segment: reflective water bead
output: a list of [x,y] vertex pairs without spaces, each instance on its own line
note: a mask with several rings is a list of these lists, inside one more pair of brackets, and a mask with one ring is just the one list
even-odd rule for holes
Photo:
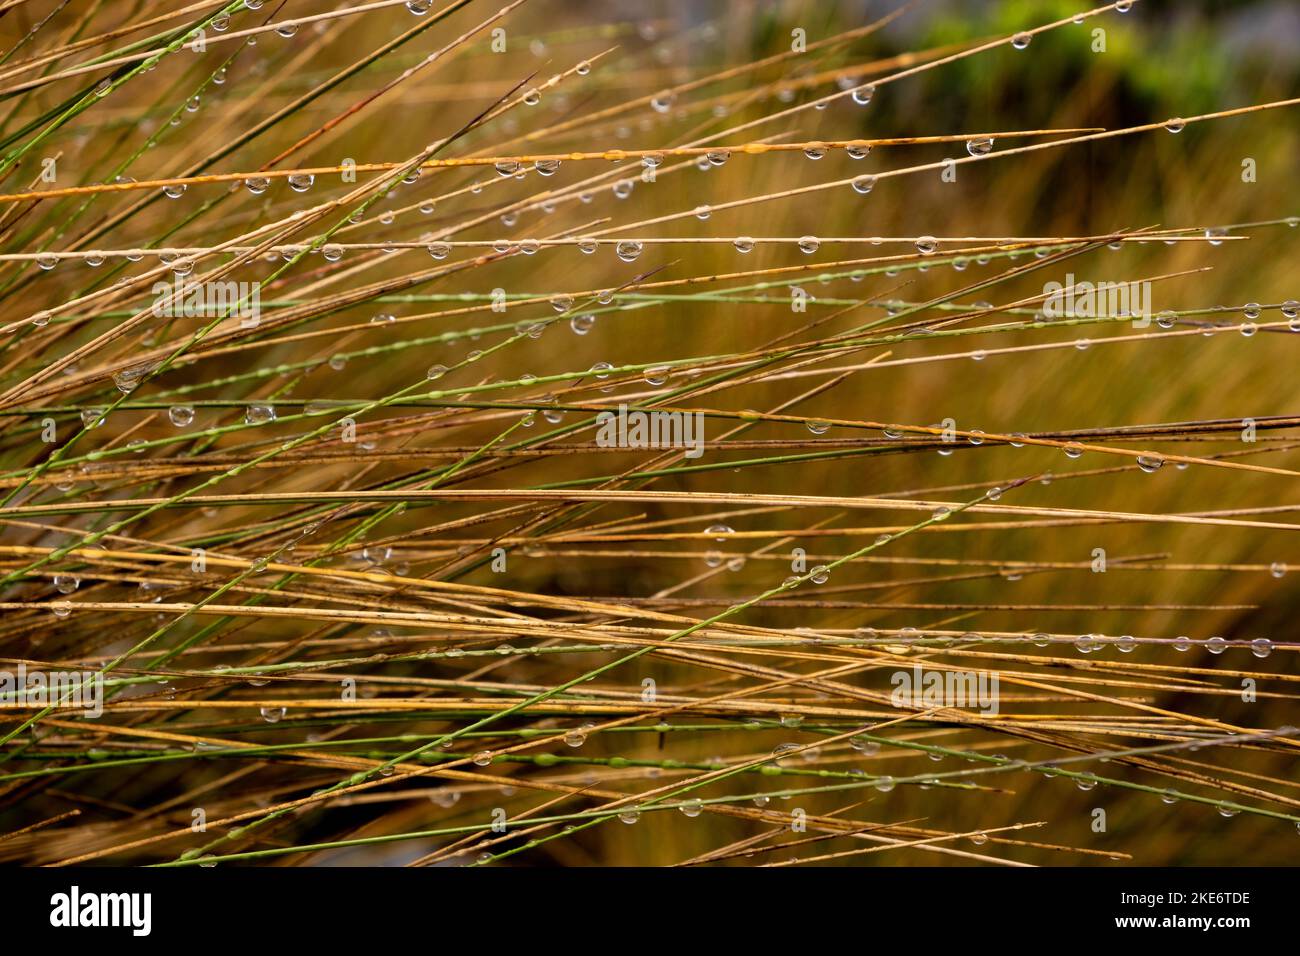
[[276,411],[273,406],[262,404],[251,404],[246,409],[244,418],[246,424],[255,425],[261,424],[272,421],[276,419]]

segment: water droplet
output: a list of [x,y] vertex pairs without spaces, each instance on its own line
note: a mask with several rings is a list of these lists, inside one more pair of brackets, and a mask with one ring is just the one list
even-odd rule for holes
[[575,67],[575,71],[577,75],[584,76],[589,74],[591,69],[591,65],[589,61],[583,60],[578,63]]
[[273,406],[262,404],[254,404],[247,406],[244,418],[246,424],[255,425],[259,425],[272,421],[276,419],[276,411]]
[[938,243],[934,236],[921,236],[915,242],[916,249],[923,255],[930,255],[935,253],[938,247]]
[[1018,50],[1024,50],[1030,43],[1033,37],[1028,33],[1022,32],[1014,35],[1011,40],[1011,45]]
[[176,427],[184,427],[190,425],[193,421],[195,417],[195,411],[193,407],[184,405],[177,405],[171,407],[168,412],[169,421]]
[[80,579],[76,574],[59,573],[54,575],[53,579],[53,583],[58,593],[67,594],[74,592],[79,585]]
[[1288,571],[1288,565],[1282,562],[1273,562],[1270,566],[1270,573],[1273,578],[1282,578]]
[[428,369],[425,377],[429,380],[437,380],[447,373],[448,367],[441,364],[435,364]]
[[820,240],[813,236],[806,235],[798,238],[798,248],[805,254],[812,254],[818,251],[820,244]]
[[1064,454],[1071,459],[1078,459],[1083,453],[1082,447],[1076,442],[1068,442],[1063,448]]
[[585,335],[591,330],[595,323],[596,319],[595,315],[589,313],[572,317],[569,324],[574,333],[580,335]]
[[753,250],[755,246],[755,241],[750,237],[742,236],[733,239],[733,245],[736,250],[742,254],[747,254]]
[[734,533],[734,529],[724,524],[715,524],[705,528],[705,533],[714,537],[716,541],[722,542],[726,540],[726,536],[730,535]]
[[187,188],[187,184],[171,184],[163,187],[163,192],[166,197],[173,199],[178,198],[184,194]]
[[631,262],[637,259],[642,253],[643,246],[641,242],[633,240],[624,240],[617,243],[615,250],[616,254],[622,261]]
[[883,776],[876,779],[874,787],[881,792],[891,792],[895,787],[895,783],[893,778],[889,776]]
[[690,818],[698,817],[701,813],[703,809],[703,801],[697,798],[681,803],[678,808],[684,815]]
[[669,376],[670,370],[669,366],[660,365],[647,368],[642,375],[647,383],[654,386],[659,386],[664,384],[667,380]]
[[472,759],[473,763],[478,766],[488,766],[492,761],[492,754],[488,751],[481,751],[476,753],[475,753]]
[[264,707],[260,708],[260,714],[263,720],[269,723],[275,723],[280,721],[286,714],[286,708],[282,706],[278,707]]
[[304,192],[310,189],[314,182],[314,175],[307,173],[295,173],[287,177],[287,181],[290,188],[296,192]]
[[671,91],[664,90],[660,92],[653,97],[651,101],[651,107],[657,112],[664,113],[671,109],[676,99],[676,94]]
[[873,755],[878,752],[880,748],[880,744],[863,735],[855,735],[848,740],[851,748],[856,751],[868,755]]
[[115,385],[121,393],[128,394],[138,386],[146,371],[144,368],[123,369],[113,373],[112,377]]
[[535,161],[534,166],[537,173],[543,176],[551,176],[561,167],[561,160],[557,159],[542,159]]
[[1191,648],[1192,642],[1187,636],[1178,636],[1173,643],[1173,646],[1176,651],[1185,652]]
[[694,211],[696,218],[702,221],[707,220],[710,218],[712,211],[710,206],[706,204],[703,204],[696,207]]
[[48,253],[44,253],[36,256],[36,263],[39,268],[46,271],[53,269],[57,265],[59,260],[56,255]]
[[1259,303],[1253,302],[1249,302],[1242,307],[1242,311],[1246,318],[1253,320],[1258,318],[1261,314],[1262,308]]
[[1147,473],[1152,473],[1160,469],[1165,462],[1164,458],[1156,454],[1144,454],[1138,456],[1136,460],[1138,465],[1141,470]]
[[640,815],[640,811],[635,809],[628,809],[619,813],[618,817],[621,822],[628,825],[632,825],[638,822]]
[[524,95],[523,100],[524,104],[530,106],[535,106],[540,102],[541,96],[540,92],[536,89],[531,89]]
[[1227,648],[1227,643],[1225,639],[1219,636],[1213,636],[1206,641],[1206,646],[1210,653],[1216,654],[1220,654]]
[[994,140],[990,137],[969,139],[966,143],[966,149],[971,156],[982,156],[991,153],[994,145]]
[[864,106],[870,103],[874,95],[875,89],[874,85],[869,84],[854,90],[851,94],[851,98],[856,105]]
[[826,153],[826,148],[819,144],[811,144],[803,150],[804,154],[808,159],[816,161],[824,157]]
[[1251,649],[1253,654],[1258,658],[1263,658],[1268,656],[1272,650],[1272,642],[1264,638],[1259,638],[1251,641]]
[[714,149],[709,151],[704,155],[709,165],[716,167],[724,165],[730,157],[730,151],[725,149]]
[[1166,131],[1175,134],[1180,132],[1186,127],[1186,121],[1181,118],[1171,118],[1164,123]]

